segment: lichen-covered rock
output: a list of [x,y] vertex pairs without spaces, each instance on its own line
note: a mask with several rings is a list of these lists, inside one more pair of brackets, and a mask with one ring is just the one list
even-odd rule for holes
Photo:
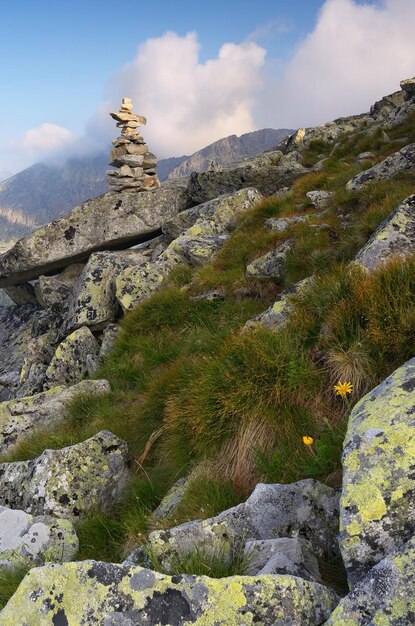
[[333,196],[332,192],[321,190],[314,190],[306,193],[307,198],[313,205],[316,209],[323,210],[327,207],[330,201]]
[[0,403],[0,454],[3,454],[16,444],[25,435],[33,433],[34,429],[43,428],[64,418],[67,405],[79,394],[101,395],[110,391],[109,383],[103,379],[94,381],[84,381],[70,388],[58,387],[32,396],[15,399]]
[[5,287],[34,279],[43,274],[56,273],[72,263],[87,260],[91,252],[105,249],[130,247],[149,237],[159,229],[163,222],[189,206],[189,200],[185,188],[176,185],[162,187],[149,193],[107,193],[87,201],[74,209],[68,214],[42,227],[18,242],[9,250],[0,257],[0,286]]
[[252,329],[260,327],[272,330],[277,330],[286,324],[292,311],[291,296],[304,290],[314,281],[313,277],[309,277],[297,283],[290,288],[282,292],[271,306],[265,311],[257,315],[246,323],[244,329]]
[[371,125],[374,123],[373,118],[366,114],[361,115],[356,115],[337,119],[320,126],[308,128],[300,128],[292,135],[282,142],[277,147],[286,152],[296,151],[303,146],[307,147],[314,142],[322,142],[330,144],[334,143],[344,133],[352,133]]
[[404,96],[405,100],[409,100],[415,97],[415,77],[403,80],[400,82],[400,86],[404,94]]
[[100,361],[105,361],[110,354],[115,344],[117,338],[120,332],[120,326],[117,324],[109,324],[105,329],[102,335],[102,340],[98,357]]
[[285,230],[290,226],[297,223],[301,223],[307,221],[310,216],[306,215],[295,215],[279,218],[268,218],[265,222],[265,227],[269,230],[275,232],[281,232]]
[[415,623],[415,595],[413,591],[415,587],[415,539],[411,539],[399,550],[387,556],[374,567],[367,574],[339,604],[325,626],[409,626]]
[[399,151],[388,157],[381,162],[366,170],[358,174],[349,181],[346,185],[347,190],[351,191],[358,190],[367,184],[375,181],[389,179],[401,172],[415,172],[415,143],[406,146]]
[[189,522],[168,530],[161,530],[150,533],[149,538],[150,551],[164,567],[168,568],[177,556],[191,553],[197,547],[203,546],[208,553],[225,555],[243,546],[247,538],[258,540],[300,536],[308,540],[317,556],[337,554],[338,508],[339,495],[336,491],[314,480],[309,479],[286,485],[279,484],[271,485],[259,484],[246,502],[230,509],[210,519]]
[[245,575],[284,574],[293,575],[308,580],[321,581],[318,562],[312,551],[308,542],[298,538],[277,538],[279,539],[255,540],[250,540],[246,542],[244,552],[248,563]]
[[115,320],[118,306],[115,295],[115,277],[129,266],[138,266],[147,262],[147,258],[139,251],[132,250],[117,252],[98,252],[91,255],[78,281],[72,297],[67,319],[67,329],[73,331],[85,325],[94,331],[100,330]]
[[392,257],[404,257],[412,255],[414,251],[415,239],[415,194],[405,199],[383,223],[378,228],[366,244],[355,257],[356,262],[370,271],[374,270]]
[[357,403],[350,416],[344,445],[343,462],[343,486],[341,498],[341,523],[340,546],[350,581],[354,584],[365,576],[368,571],[385,556],[399,548],[415,533],[415,507],[413,499],[415,488],[414,460],[415,456],[415,358],[405,364]]
[[33,305],[0,307],[0,385],[5,389],[0,396],[0,400],[7,399],[13,396],[20,383],[20,375],[23,364],[26,347],[32,336],[32,327],[33,317],[38,314],[39,308]]
[[44,516],[35,517],[20,510],[13,510],[9,508],[0,506],[0,570],[6,567],[11,568],[28,565],[32,566],[41,565],[47,562],[61,563],[72,560],[77,554],[79,543],[74,527],[70,521]]
[[91,332],[88,327],[81,327],[73,332],[61,342],[57,348],[49,366],[46,371],[46,380],[45,387],[50,389],[54,386],[72,384],[79,382],[84,378],[87,372],[87,361],[88,355],[98,355],[99,351],[99,344]]
[[74,520],[81,518],[89,511],[101,510],[109,511],[123,494],[128,474],[128,456],[126,443],[108,431],[101,432],[81,443],[59,450],[45,450],[40,456],[33,460],[0,464],[0,505],[21,509],[34,515],[53,515],[67,519]]
[[221,171],[209,171],[201,173],[194,172],[190,177],[187,190],[192,201],[197,204],[204,203],[221,195],[234,192],[243,188],[253,187],[266,196],[273,194],[281,187],[289,185],[308,171],[302,164],[300,153],[285,155],[278,150],[259,155],[245,160],[228,169]]
[[282,277],[286,259],[288,253],[291,249],[291,242],[284,242],[266,254],[256,259],[249,263],[246,269],[246,276],[251,277],[271,277],[277,280]]
[[16,305],[36,304],[37,306],[38,302],[35,294],[34,287],[29,283],[23,283],[18,285],[9,287],[5,289],[5,291],[9,297]]
[[154,519],[161,519],[170,517],[176,510],[178,506],[179,506],[185,495],[189,486],[190,482],[189,478],[182,478],[177,481],[162,500],[157,508],[153,511],[152,515]]
[[260,626],[317,626],[323,624],[339,601],[336,594],[322,585],[291,576],[236,577],[216,579],[200,576],[183,575],[170,577],[142,568],[91,561],[58,565],[48,565],[31,570],[0,615],[0,623],[9,626],[87,626],[93,624],[100,626],[247,626],[256,624]]
[[20,375],[20,385],[17,393],[17,397],[22,397],[32,395],[42,391],[46,376],[46,370],[53,356],[59,337],[58,331],[52,327],[49,331],[31,339],[27,344],[23,364]]
[[231,196],[231,194],[225,194],[206,202],[205,202],[189,209],[182,211],[172,218],[164,223],[162,227],[163,234],[169,243],[178,237],[195,223],[201,217],[208,219],[212,217],[216,209],[225,199],[227,197]]
[[173,268],[179,263],[188,264],[192,266],[201,265],[209,261],[212,257],[228,238],[236,226],[238,217],[251,208],[263,197],[256,189],[247,188],[230,195],[226,194],[207,209],[208,213],[206,217],[202,214],[193,225],[171,242],[167,248],[157,259],[154,263],[149,263],[127,269],[116,278],[116,296],[124,311],[130,310],[145,300],[161,287]]
[[63,282],[56,277],[52,276],[40,276],[38,281],[36,283],[34,289],[39,304],[44,308],[49,308],[60,311],[64,309],[72,290]]

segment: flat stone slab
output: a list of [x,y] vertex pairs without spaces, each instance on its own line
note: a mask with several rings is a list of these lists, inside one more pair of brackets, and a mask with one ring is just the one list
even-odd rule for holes
[[1,614],[1,622],[8,626],[89,626],[93,624],[108,626],[246,626],[254,624],[265,626],[316,626],[324,623],[338,602],[337,594],[322,585],[292,576],[233,577],[220,579],[186,575],[169,577],[140,567],[131,567],[92,561],[57,565],[49,565],[31,570]]
[[0,571],[5,568],[10,568],[29,565],[34,566],[42,565],[46,562],[64,562],[72,560],[77,554],[79,543],[73,525],[70,521],[44,516],[35,517],[23,511],[0,506]]
[[150,192],[142,193],[113,193],[109,192],[75,207],[70,213],[42,227],[18,242],[0,257],[0,287],[6,287],[35,279],[44,274],[55,274],[70,264],[87,260],[91,252],[109,249],[120,249],[129,247],[155,235],[165,221],[189,206],[188,196],[184,188],[177,186],[167,186]]
[[85,516],[88,511],[110,511],[123,494],[128,475],[128,456],[126,443],[108,431],[102,431],[82,443],[58,450],[45,450],[40,456],[33,460],[0,464],[0,504],[23,510],[34,515],[51,515],[75,521]]

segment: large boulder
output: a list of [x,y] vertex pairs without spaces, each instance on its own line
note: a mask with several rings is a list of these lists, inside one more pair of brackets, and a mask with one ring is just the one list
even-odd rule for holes
[[130,247],[156,234],[163,222],[189,206],[189,200],[186,190],[179,186],[166,186],[147,193],[106,193],[76,207],[68,214],[42,227],[18,242],[0,258],[0,286],[4,287],[32,280],[43,274],[55,274],[72,263],[87,260],[90,254],[95,251]]
[[128,250],[117,252],[98,252],[91,255],[78,281],[72,297],[67,318],[67,330],[75,330],[83,326],[87,327],[94,331],[102,330],[110,323],[115,321],[118,306],[115,295],[115,277],[129,266],[138,266],[147,262],[147,257],[137,250]]
[[380,180],[386,180],[391,178],[401,172],[415,172],[415,143],[408,145],[379,163],[354,176],[346,185],[346,190],[351,191],[358,190],[370,183]]
[[410,256],[414,253],[415,237],[415,195],[412,195],[403,201],[394,211],[377,229],[370,239],[355,257],[356,262],[370,271],[374,270],[383,263],[395,256],[403,257]]
[[312,551],[308,542],[300,538],[283,538],[259,540],[250,540],[246,542],[244,550],[245,556],[247,563],[245,574],[251,575],[274,574],[286,574],[298,576],[303,579],[321,582],[321,577],[317,560]]
[[98,355],[99,351],[99,344],[90,330],[85,325],[70,334],[59,344],[51,361],[46,371],[46,378],[45,387],[49,389],[55,386],[62,385],[74,384],[81,381],[86,375],[88,370],[88,357],[93,357]]
[[287,255],[291,249],[291,243],[287,241],[277,246],[277,247],[266,254],[255,259],[249,263],[246,269],[246,276],[251,277],[270,277],[276,280],[280,279],[282,277]]
[[71,288],[55,276],[45,276],[41,275],[36,283],[34,289],[38,301],[41,306],[46,309],[50,308],[59,311],[64,310],[68,299],[72,292]]
[[59,450],[46,450],[37,458],[33,460],[0,464],[0,505],[21,509],[34,515],[52,515],[72,520],[76,520],[83,517],[90,511],[102,510],[109,511],[123,494],[128,475],[128,466],[127,444],[107,430],[100,433],[81,443]]
[[404,95],[404,100],[409,100],[415,97],[415,77],[412,78],[403,80],[402,80],[400,84],[402,90]]
[[11,286],[5,289],[5,291],[8,296],[15,304],[20,305],[33,304],[37,305],[38,303],[34,290],[34,287],[29,283],[23,283],[16,286]]
[[89,626],[93,624],[104,626],[189,626],[206,625],[229,626],[255,624],[266,626],[316,626],[324,623],[339,601],[336,594],[322,585],[292,576],[232,577],[217,580],[202,576],[183,575],[170,577],[139,567],[131,567],[92,561],[47,566],[31,570],[1,614],[1,623],[8,626]]
[[340,513],[341,524],[340,545],[349,580],[354,584],[365,576],[372,567],[387,555],[398,549],[415,533],[415,505],[413,497],[415,490],[414,458],[415,454],[415,359],[411,359],[356,404],[350,416],[344,445],[343,462],[343,484]]
[[411,539],[404,547],[383,559],[374,567],[367,574],[346,597],[342,599],[325,626],[408,626],[415,623],[415,596],[413,592],[415,588],[415,539]]
[[[308,540],[315,554],[320,557],[337,555],[338,551],[336,536],[338,529],[338,505],[339,495],[335,490],[311,479],[306,479],[293,484],[258,485],[247,501],[210,519],[189,522],[168,530],[153,531],[149,536],[149,551],[166,569],[180,556],[191,553],[195,546],[202,547],[209,553],[227,555],[243,547],[247,539],[265,540],[283,537],[301,537]],[[138,551],[137,558],[142,553]]]
[[201,173],[194,172],[189,179],[188,192],[193,203],[198,204],[206,202],[224,194],[231,193],[243,188],[254,187],[263,194],[267,196],[273,194],[280,188],[289,185],[308,171],[302,163],[300,154],[296,152],[285,156],[280,150],[265,153],[253,158],[244,160],[231,169],[226,169],[222,171],[209,171]]
[[260,201],[263,196],[255,189],[248,188],[237,191],[233,194],[226,194],[219,201],[206,209],[206,215],[202,212],[193,225],[173,240],[154,262],[146,263],[137,267],[128,268],[116,278],[116,296],[124,311],[130,310],[148,298],[161,287],[173,268],[179,263],[195,266],[207,263],[221,247],[236,227],[238,218]]
[[73,525],[70,521],[44,516],[35,517],[20,510],[13,510],[9,508],[0,506],[0,571],[6,567],[11,569],[21,566],[32,566],[41,565],[47,562],[64,562],[72,560],[77,554],[79,543]]
[[110,391],[109,383],[105,380],[96,380],[94,381],[84,381],[71,387],[59,387],[31,396],[14,399],[0,403],[0,454],[4,454],[26,435],[31,434],[35,429],[44,428],[51,424],[63,419],[65,415],[65,410],[70,402],[79,394],[101,395]]

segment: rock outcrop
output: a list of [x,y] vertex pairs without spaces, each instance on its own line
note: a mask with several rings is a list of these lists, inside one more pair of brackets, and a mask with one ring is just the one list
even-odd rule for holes
[[81,381],[86,376],[88,369],[88,358],[97,356],[99,352],[99,344],[88,327],[84,326],[70,333],[59,345],[46,371],[46,377],[45,387],[49,389],[59,385],[64,385],[75,384]]
[[0,573],[5,568],[12,569],[22,566],[38,566],[48,562],[60,563],[72,560],[77,555],[79,544],[78,539],[72,523],[68,520],[58,519],[54,517],[40,516],[35,517],[20,510],[13,510],[9,508],[0,506]]
[[6,287],[35,279],[44,274],[56,273],[73,263],[87,260],[92,252],[103,250],[126,248],[152,237],[159,232],[163,222],[189,206],[189,199],[185,189],[177,185],[169,187],[165,186],[148,193],[125,193],[115,194],[110,192],[86,202],[75,208],[68,214],[37,230],[32,234],[17,242],[13,247],[0,257],[0,287]]
[[382,180],[386,180],[401,172],[415,172],[415,144],[409,144],[397,152],[370,168],[365,170],[354,177],[347,183],[346,188],[349,191],[359,190],[366,185],[375,181]]
[[[336,594],[322,585],[292,576],[233,577],[216,580],[201,576],[186,575],[169,577],[143,568],[123,566],[93,561],[57,565],[48,565],[31,571],[1,614],[1,620],[8,626],[57,626],[61,624],[85,626],[95,623],[107,626],[136,625],[158,626],[162,624],[170,626],[213,625],[227,626],[249,624],[304,626],[323,624],[339,601]],[[45,598],[52,600],[45,604]]]
[[123,493],[128,475],[127,444],[108,431],[103,431],[79,444],[59,450],[46,450],[37,458],[33,460],[0,464],[0,505],[23,510],[33,515],[52,515],[66,519],[75,520],[82,518],[89,511],[110,510]]
[[350,582],[354,584],[363,578],[375,564],[399,548],[412,537],[415,529],[415,507],[413,501],[415,486],[414,464],[415,448],[415,358],[405,364],[357,403],[350,416],[344,445],[343,462],[343,486],[341,498],[341,523],[340,546]]
[[83,381],[71,387],[57,387],[45,392],[0,403],[0,455],[7,451],[26,435],[32,433],[34,429],[42,429],[65,418],[65,410],[70,402],[79,394],[101,395],[110,392],[109,383],[103,379],[93,381]]
[[373,271],[383,263],[394,257],[404,258],[412,255],[414,251],[415,239],[415,195],[412,195],[403,201],[395,210],[377,229],[369,240],[356,256],[355,261],[368,270]]

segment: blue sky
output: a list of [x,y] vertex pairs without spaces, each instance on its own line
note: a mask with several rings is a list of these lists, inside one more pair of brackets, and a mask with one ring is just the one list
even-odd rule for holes
[[[0,111],[0,174],[15,171],[60,149],[100,142],[104,145],[109,138],[106,106],[113,106],[121,95],[136,95],[146,109],[138,111],[152,118],[147,131],[162,157],[192,151],[226,134],[242,132],[265,126],[295,126],[326,121],[325,116],[359,111],[343,111],[340,99],[344,94],[340,88],[338,107],[330,95],[330,106],[321,106],[317,96],[310,99],[309,114],[303,107],[289,103],[298,90],[292,79],[294,73],[310,84],[309,90],[313,92],[321,79],[325,90],[333,83],[330,72],[342,79],[344,73],[356,72],[356,67],[344,68],[345,50],[354,33],[360,34],[359,45],[366,27],[369,36],[371,23],[380,36],[385,20],[409,21],[415,4],[412,0],[380,0],[376,2],[353,0],[240,0],[201,2],[188,1],[147,3],[129,0],[118,3],[107,0],[37,0],[21,0],[2,7],[0,30],[1,88]],[[389,84],[397,89],[401,72],[408,72],[412,62],[411,42],[405,41],[391,68],[386,68],[386,77],[379,72],[379,97]],[[350,31],[341,47],[334,32],[344,24]],[[374,58],[367,62],[361,58],[367,77],[373,72]],[[339,71],[326,63],[334,55],[338,55]],[[363,106],[365,101],[350,101],[351,108]],[[287,94],[285,108],[278,105],[283,95]],[[217,118],[210,116],[211,109],[218,109]],[[306,57],[314,61],[307,67]],[[374,95],[376,82],[369,91]],[[187,65],[182,75],[181,66]],[[152,77],[153,62],[156,69]]]

